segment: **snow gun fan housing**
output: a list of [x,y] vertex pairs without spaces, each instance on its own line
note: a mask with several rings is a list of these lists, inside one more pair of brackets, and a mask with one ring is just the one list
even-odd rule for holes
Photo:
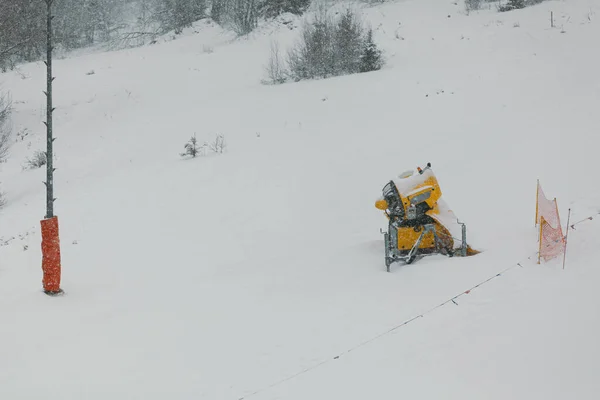
[[385,254],[385,261],[388,271],[391,263],[398,261],[403,261],[408,264],[412,263],[418,255],[443,254],[449,256],[470,256],[478,253],[469,247],[466,240],[466,226],[458,221],[455,215],[441,198],[442,193],[430,163],[423,169],[419,167],[416,171],[408,171],[399,176],[399,181],[391,181],[384,186],[381,197],[375,203],[376,208],[384,211],[389,221],[388,231],[384,232]]

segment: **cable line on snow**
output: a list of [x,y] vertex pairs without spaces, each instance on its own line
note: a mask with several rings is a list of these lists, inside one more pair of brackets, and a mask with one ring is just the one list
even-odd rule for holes
[[585,218],[579,221],[572,224],[570,224],[570,228],[573,229],[575,229],[574,226],[586,221],[591,220],[593,220],[594,217],[598,215],[600,215],[600,212],[597,213],[591,216]]
[[[383,332],[344,351],[333,357],[325,359],[296,373],[246,395],[239,398],[239,400],[245,400],[256,395],[278,386],[299,376],[314,370],[323,365],[338,359],[344,355],[369,344],[379,339],[440,308],[450,303],[452,303],[458,306],[457,299],[464,295],[468,294],[473,290],[478,288],[498,277],[513,269],[517,266],[523,268],[523,266],[519,261],[517,263],[492,276],[464,291],[441,303],[424,312],[409,319]],[[570,225],[573,230],[574,226],[586,221],[591,220],[600,213],[600,212],[581,220]],[[539,253],[535,251],[534,255],[527,257],[528,261]]]
[[[321,361],[296,373],[255,391],[247,395],[241,397],[237,400],[245,400],[256,395],[275,387],[313,370],[325,364],[338,359],[344,355],[373,342],[381,338],[438,309],[450,303],[457,305],[456,299],[462,296],[500,276],[512,269],[518,266],[523,267],[520,262],[511,266],[464,291],[441,303],[424,312],[409,319],[383,332],[344,351],[333,357]],[[531,259],[531,255],[528,259]]]

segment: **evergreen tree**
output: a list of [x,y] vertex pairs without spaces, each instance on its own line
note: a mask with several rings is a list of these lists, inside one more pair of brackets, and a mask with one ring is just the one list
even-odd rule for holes
[[366,72],[379,70],[383,65],[383,61],[382,57],[381,52],[373,40],[373,34],[372,29],[369,29],[367,33],[366,39],[364,45],[363,52],[361,56],[360,63],[360,72]]
[[334,39],[334,47],[335,63],[334,68],[337,74],[350,74],[359,72],[362,49],[364,30],[356,14],[352,10],[348,9],[339,20],[336,27]]
[[335,22],[330,19],[325,11],[317,14],[315,20],[305,25],[302,30],[301,40],[288,54],[287,63],[290,71],[281,72],[281,66],[276,52],[272,52],[268,71],[273,81],[281,81],[280,76],[290,76],[296,81],[305,79],[322,78],[378,70],[384,65],[381,52],[373,41],[373,33],[370,28],[366,33],[360,19],[353,11],[348,10]]
[[201,154],[204,150],[206,146],[206,143],[202,145],[199,145],[195,134],[190,139],[185,145],[184,148],[185,148],[185,152],[179,154],[183,157],[190,156],[194,158]]

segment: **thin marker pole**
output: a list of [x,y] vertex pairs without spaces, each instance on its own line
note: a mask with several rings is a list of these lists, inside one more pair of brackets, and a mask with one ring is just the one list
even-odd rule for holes
[[563,270],[565,269],[566,253],[567,247],[567,243],[569,228],[570,217],[571,209],[569,208],[568,212],[567,229],[565,237],[565,242],[563,256]]

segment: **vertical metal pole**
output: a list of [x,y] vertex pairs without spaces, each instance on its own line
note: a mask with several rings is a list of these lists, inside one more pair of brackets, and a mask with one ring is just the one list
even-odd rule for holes
[[52,83],[54,79],[52,75],[52,18],[52,6],[53,0],[45,0],[47,7],[47,58],[45,62],[47,69],[47,88],[45,92],[47,100],[47,112],[45,124],[47,128],[47,144],[46,159],[47,175],[45,184],[46,186],[46,219],[54,217],[54,186],[53,175],[54,171],[53,164],[53,132],[52,115],[54,110],[52,100]]
[[387,270],[387,272],[390,272],[390,263],[391,265],[390,256],[390,244],[389,233],[387,232],[385,233],[384,234],[384,242],[385,250],[384,248],[385,254],[385,262]]
[[53,174],[55,170],[53,167],[53,130],[52,117],[54,109],[52,102],[52,85],[54,78],[52,75],[52,18],[52,8],[53,0],[44,0],[47,7],[46,23],[47,22],[46,42],[47,58],[45,62],[47,69],[47,87],[45,93],[47,100],[47,112],[45,124],[47,128],[47,141],[46,160],[47,174],[45,183],[46,187],[46,212],[45,219],[41,221],[42,235],[42,263],[44,292],[49,295],[54,296],[64,293],[60,286],[61,274],[60,251],[60,246],[58,226],[58,219],[54,214],[54,185]]
[[466,257],[467,255],[467,250],[466,231],[466,224],[462,224],[462,239],[461,252],[463,257]]
[[570,216],[571,210],[569,207],[568,213],[567,228],[564,241],[565,240],[563,256],[563,271],[565,268],[566,254],[567,246],[568,234],[569,230]]

